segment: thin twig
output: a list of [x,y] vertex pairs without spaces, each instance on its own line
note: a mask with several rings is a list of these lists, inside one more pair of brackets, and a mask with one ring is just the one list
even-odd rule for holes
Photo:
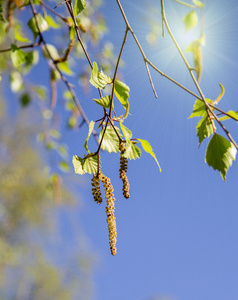
[[[34,48],[35,47],[39,46],[41,42],[41,39],[38,40],[40,41],[31,44],[19,46],[15,45],[18,49]],[[0,53],[11,51],[13,49],[10,47],[6,49],[2,49],[1,48]]]
[[[90,123],[86,115],[79,102],[73,89],[71,85],[63,75],[57,64],[58,63],[55,63],[48,48],[41,31],[39,26],[38,21],[36,17],[37,14],[33,3],[33,0],[30,0],[30,4],[31,8],[36,24],[39,36],[40,36],[40,40],[41,40],[47,54],[57,71],[59,72],[61,79],[66,85],[78,110],[80,114],[88,126],[89,126]],[[98,142],[98,138],[97,134],[94,129],[93,131],[93,135],[96,141]]]

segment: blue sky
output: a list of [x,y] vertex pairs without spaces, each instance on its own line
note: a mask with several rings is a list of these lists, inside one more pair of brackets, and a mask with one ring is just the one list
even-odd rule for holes
[[[119,178],[119,156],[114,154],[102,153],[102,166],[104,174],[110,177],[115,190],[118,239],[118,254],[114,257],[110,255],[105,209],[105,202],[100,206],[96,205],[91,194],[91,176],[73,175],[74,182],[78,182],[76,190],[84,206],[71,213],[62,211],[61,230],[68,242],[66,247],[74,249],[79,231],[72,227],[71,218],[79,220],[75,227],[83,227],[91,247],[97,254],[98,260],[94,279],[96,300],[149,300],[156,296],[172,300],[237,300],[238,290],[238,217],[238,202],[237,191],[238,165],[236,160],[228,172],[226,184],[218,173],[206,165],[204,161],[207,141],[203,142],[199,149],[196,128],[198,118],[188,119],[196,99],[152,70],[151,73],[159,99],[155,99],[149,82],[143,60],[130,34],[123,53],[124,66],[121,70],[126,84],[130,87],[130,115],[124,124],[133,131],[133,137],[149,140],[162,168],[161,174],[152,157],[144,152],[138,161],[129,161],[128,170],[131,199],[124,199],[121,192],[122,184]],[[201,87],[206,97],[215,100],[220,92],[219,82],[223,84],[226,90],[225,94],[218,106],[226,111],[238,109],[237,91],[238,65],[237,61],[238,45],[237,37],[238,29],[238,0],[223,1],[219,0],[206,0],[205,23],[206,45],[203,49],[203,72],[201,82]],[[160,1],[123,1],[122,3],[130,23],[150,60],[165,73],[196,92],[188,72],[166,32],[166,38],[159,37],[158,42],[155,46],[148,45],[145,37],[148,31],[147,19],[161,22],[160,9]],[[118,54],[124,33],[125,25],[115,1],[105,0],[102,11],[105,15],[109,29],[106,39],[110,39],[114,46],[114,52]],[[189,10],[170,0],[165,0],[165,6],[169,23],[184,50],[187,46],[184,40],[184,29],[181,19]],[[65,134],[64,140],[68,143],[70,154],[82,156],[84,151],[82,146],[87,135],[87,129],[85,125],[80,131]],[[91,120],[99,117],[92,102],[86,97],[81,99],[83,107]],[[225,125],[238,142],[237,123],[226,121]],[[92,138],[89,144],[93,152],[95,143]],[[96,53],[91,50],[92,60],[96,60]],[[150,5],[155,5],[158,9],[151,11]],[[96,89],[91,97],[98,97]],[[187,53],[188,60],[192,63],[192,57]]]

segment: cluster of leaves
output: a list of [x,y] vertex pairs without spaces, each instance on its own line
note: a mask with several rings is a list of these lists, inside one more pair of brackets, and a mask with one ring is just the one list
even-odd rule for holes
[[[220,172],[223,179],[226,180],[226,175],[229,168],[232,164],[233,160],[236,158],[237,150],[233,143],[228,140],[222,136],[216,133],[216,129],[215,124],[213,117],[207,108],[204,102],[198,99],[194,105],[193,112],[189,118],[198,117],[202,117],[198,123],[196,127],[197,134],[199,141],[199,146],[205,138],[212,136],[208,144],[206,152],[205,160],[209,166],[213,167],[214,170],[218,170]],[[207,103],[212,104],[217,104],[223,96],[225,91],[224,87],[220,83],[221,89],[221,93],[215,101],[213,101],[210,99],[206,99]],[[220,121],[228,119],[232,117],[238,122],[238,117],[237,112],[229,111],[227,116],[220,118]]]

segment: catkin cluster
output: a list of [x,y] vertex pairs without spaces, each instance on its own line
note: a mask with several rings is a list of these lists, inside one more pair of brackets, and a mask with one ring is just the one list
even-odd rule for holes
[[100,204],[102,203],[102,199],[100,187],[100,179],[98,175],[97,174],[93,174],[93,177],[91,181],[92,188],[92,192],[95,203],[96,201],[99,205]]
[[122,178],[123,186],[123,194],[125,198],[130,198],[129,189],[129,182],[126,174],[127,172],[127,168],[128,162],[127,158],[123,157],[123,155],[126,149],[124,143],[120,143],[119,147],[120,153],[121,151],[120,158],[120,167],[119,171],[121,180]]
[[115,208],[114,204],[115,200],[113,192],[114,190],[109,178],[108,179],[105,175],[101,174],[100,178],[103,184],[103,185],[105,192],[107,203],[106,210],[108,227],[109,235],[109,241],[111,253],[113,255],[115,255],[117,251],[116,244],[117,238],[116,223],[116,219],[114,213]]

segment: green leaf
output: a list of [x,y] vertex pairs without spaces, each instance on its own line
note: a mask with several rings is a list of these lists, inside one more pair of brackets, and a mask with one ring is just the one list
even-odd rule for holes
[[11,45],[11,58],[13,65],[17,68],[21,66],[21,65],[25,63],[26,59],[25,56],[26,56],[25,52],[20,49],[16,46],[15,45]]
[[120,122],[120,126],[126,141],[127,145],[128,146],[130,142],[130,140],[132,137],[132,133],[127,127],[123,125],[121,121]]
[[74,72],[69,68],[68,62],[60,62],[59,64],[58,62],[58,66],[61,71],[66,74],[70,76],[74,76]]
[[61,27],[62,26],[58,23],[56,23],[54,19],[49,15],[45,15],[45,19],[47,22],[49,27],[55,28],[56,29]]
[[138,158],[140,158],[141,154],[141,149],[132,142],[130,140],[127,144],[126,150],[122,156],[127,158],[130,159],[134,159],[134,160]]
[[93,155],[95,156],[91,156],[84,158],[83,163],[83,169],[85,172],[86,173],[93,174],[97,173],[98,159],[98,155]]
[[30,95],[26,93],[25,93],[21,96],[20,100],[22,107],[26,107],[30,104],[31,100]]
[[74,13],[75,16],[77,16],[81,11],[85,9],[86,5],[86,4],[85,0],[75,0]]
[[16,30],[15,33],[15,39],[20,42],[30,42],[24,35],[20,30]]
[[83,169],[83,159],[76,155],[73,156],[73,162],[72,160],[74,168],[76,174],[80,174],[81,175],[85,174],[85,171]]
[[140,141],[143,148],[145,152],[149,153],[155,160],[160,170],[161,173],[161,168],[157,159],[150,144],[147,140],[138,139],[136,140]]
[[207,117],[203,117],[198,123],[196,127],[197,131],[197,135],[199,139],[199,147],[201,143],[205,138],[206,138],[213,134],[213,127],[214,125],[215,128],[214,122],[212,127],[212,124],[210,120],[207,115]]
[[64,172],[69,172],[70,168],[69,164],[65,161],[60,161],[58,165],[59,168]]
[[[111,95],[107,95],[99,99],[93,99],[95,102],[101,106],[109,109],[110,108],[111,100]],[[114,106],[112,102],[112,109],[114,109]]]
[[194,5],[189,4],[185,2],[178,0],[173,0],[176,2],[185,6],[192,8],[194,8]]
[[107,84],[111,83],[111,78],[104,74],[103,71],[99,72],[98,67],[96,62],[93,62],[93,68],[91,72],[90,80],[89,81],[93,86],[97,88],[104,89]]
[[[190,118],[202,116],[202,117],[206,117],[207,115],[206,107],[203,101],[202,101],[198,99],[197,99],[195,103],[193,109],[193,113],[188,117]],[[211,101],[213,100],[211,100],[207,98],[206,97],[206,101],[209,103],[213,102]]]
[[23,86],[23,82],[22,77],[20,73],[16,71],[12,71],[10,74],[10,85],[13,92],[18,92],[22,90]]
[[[44,54],[45,58],[50,59],[52,57],[53,60],[55,60],[59,59],[60,55],[59,55],[58,51],[55,46],[50,44],[46,44],[44,48],[43,49],[43,56]],[[50,52],[50,56],[49,54]]]
[[204,4],[202,2],[197,0],[193,0],[193,2],[196,6],[200,7],[204,7]]
[[225,91],[225,90],[224,86],[220,83],[219,85],[221,89],[221,93],[220,94],[214,102],[214,104],[217,104],[221,99],[224,95]]
[[[102,150],[105,150],[109,152],[109,153],[114,152],[120,152],[119,149],[119,139],[113,128],[111,126],[107,126],[106,131],[104,135],[101,147]],[[99,138],[99,142],[100,142],[105,128],[103,128],[100,132]],[[120,137],[122,138],[122,136],[118,127],[114,126],[115,129]]]
[[[238,111],[235,112],[231,110],[230,110],[226,113],[228,114],[232,117],[238,121]],[[229,116],[225,116],[223,117],[222,117],[218,120],[223,121],[231,118]]]
[[198,22],[198,17],[196,12],[194,11],[196,10],[193,10],[187,14],[183,19],[184,24],[186,29],[186,31],[190,30],[196,26]]
[[85,142],[84,147],[89,154],[90,152],[88,148],[88,144],[87,146],[89,138],[94,128],[94,126],[95,122],[91,121],[89,125],[89,130],[88,135]]
[[[44,17],[40,14],[36,14],[36,21],[34,16],[29,20],[27,24],[28,26],[31,30],[33,33],[35,39],[39,33],[38,27],[39,26],[40,31],[43,32],[47,30],[48,30],[49,27],[47,22]],[[36,22],[37,19],[37,24]],[[37,25],[38,22],[38,26]]]
[[129,111],[129,102],[128,100],[129,96],[129,92],[130,90],[128,86],[124,83],[118,80],[115,80],[115,84],[114,91],[116,96],[121,103],[125,109],[126,111],[124,117],[125,119],[128,115]]
[[86,173],[92,174],[97,172],[98,160],[98,155],[88,156],[87,156],[84,158],[83,159],[78,156],[74,155],[73,158],[73,164],[75,172],[76,173],[82,175]]
[[40,100],[46,100],[47,95],[46,90],[46,88],[44,86],[38,85],[36,86],[35,86],[32,88],[33,90],[36,94]]
[[213,167],[214,170],[218,170],[221,174],[222,177],[225,182],[226,179],[226,174],[229,168],[232,165],[232,161],[235,160],[237,151],[234,145],[228,140],[222,136],[215,133],[211,139],[207,147],[205,160],[209,166]]

